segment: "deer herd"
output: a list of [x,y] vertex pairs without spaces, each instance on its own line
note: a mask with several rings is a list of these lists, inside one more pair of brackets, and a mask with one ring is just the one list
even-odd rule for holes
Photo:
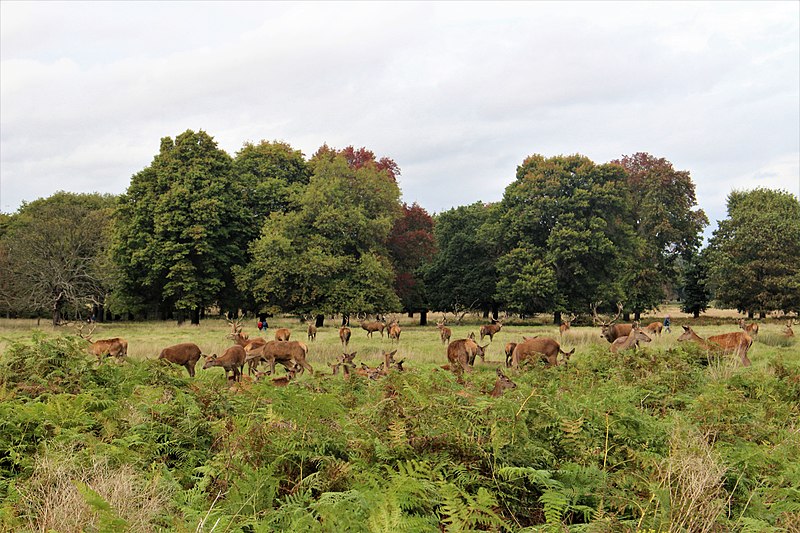
[[[227,318],[232,330],[226,337],[234,343],[219,356],[215,354],[204,356],[198,345],[188,342],[163,348],[157,359],[185,367],[190,377],[194,377],[197,362],[204,357],[203,369],[222,367],[229,383],[241,382],[245,364],[248,368],[248,379],[259,381],[269,376],[273,385],[284,386],[307,370],[314,376],[314,370],[307,360],[309,348],[305,342],[290,340],[291,330],[285,327],[275,330],[274,341],[259,337],[250,339],[238,321]],[[463,374],[472,372],[477,357],[486,365],[486,350],[504,325],[499,319],[480,327],[480,345],[472,333],[468,338],[451,340],[452,334],[444,316],[436,324],[442,344],[446,346],[447,363],[439,368],[453,372],[460,383],[464,383]],[[653,322],[643,327],[637,322],[630,324],[617,323],[622,313],[622,304],[617,304],[617,313],[612,319],[603,319],[597,312],[598,303],[591,306],[593,324],[600,327],[600,336],[610,344],[610,351],[615,354],[629,350],[636,350],[640,343],[648,343],[662,334],[662,322]],[[507,342],[504,347],[506,367],[516,370],[527,364],[544,364],[547,368],[567,365],[575,349],[565,352],[554,338],[538,336],[522,338],[521,342]],[[747,354],[759,330],[757,322],[748,324],[741,318],[738,331],[702,338],[689,326],[682,326],[684,331],[676,340],[694,342],[709,353],[737,356],[742,366],[751,366]],[[338,330],[343,352],[335,363],[328,363],[332,371],[328,376],[341,376],[348,381],[354,374],[374,381],[394,371],[402,372],[404,360],[395,361],[396,350],[381,352],[382,363],[372,368],[362,361],[358,367],[355,362],[356,352],[347,353],[352,334],[347,318]],[[95,326],[87,333],[83,332],[84,326],[79,326],[78,335],[90,343],[89,350],[100,362],[103,357],[121,358],[127,356],[128,344],[125,339],[115,338],[91,341]],[[401,328],[396,317],[387,323],[385,316],[373,321],[359,315],[359,325],[370,339],[378,331],[383,339],[385,330],[391,343],[400,343]],[[494,389],[488,394],[495,397],[516,386],[498,366]],[[577,315],[572,314],[562,320],[559,329],[561,341],[569,334]],[[317,328],[309,323],[307,330],[308,342],[316,341]],[[787,337],[794,337],[792,318],[781,333]],[[287,372],[283,377],[275,377],[276,364],[281,364]],[[269,370],[259,371],[258,366],[265,363]]]

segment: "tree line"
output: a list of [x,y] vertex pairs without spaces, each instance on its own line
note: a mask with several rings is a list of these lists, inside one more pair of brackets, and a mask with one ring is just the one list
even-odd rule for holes
[[174,138],[164,137],[152,163],[133,176],[124,195],[59,193],[21,205],[17,213],[0,215],[0,311],[7,316],[47,316],[56,324],[77,318],[171,319],[198,323],[207,312],[256,314],[289,313],[321,320],[325,315],[398,312],[418,313],[423,324],[428,312],[483,310],[486,315],[504,312],[528,316],[547,313],[558,323],[562,313],[586,313],[594,302],[611,309],[619,301],[635,317],[669,299],[679,299],[684,310],[697,316],[713,304],[753,313],[800,311],[800,201],[781,190],[732,191],[728,197],[728,214],[704,248],[701,235],[709,220],[697,204],[690,172],[676,170],[668,160],[641,152],[599,165],[581,154],[550,157],[532,155],[523,160],[499,202],[461,206],[433,215],[419,205],[402,203],[399,185],[400,167],[389,157],[379,157],[366,148],[322,146],[309,158],[283,141],[247,143],[231,157],[205,132],[188,130]]

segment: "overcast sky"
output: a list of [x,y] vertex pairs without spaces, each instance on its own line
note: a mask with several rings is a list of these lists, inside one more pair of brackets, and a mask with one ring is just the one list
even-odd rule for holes
[[337,148],[364,146],[399,163],[403,199],[435,212],[479,201],[498,201],[525,156],[581,153],[600,163],[641,151],[670,160],[678,170],[689,170],[697,189],[699,205],[709,214],[712,231],[725,215],[725,198],[732,189],[779,188],[800,195],[800,2],[516,2],[508,3],[452,2],[288,3],[266,2],[19,2],[1,1],[0,211],[13,213],[23,202],[50,195],[56,191],[123,193],[132,175],[151,163],[163,136],[174,137],[187,129],[207,131],[233,157],[245,141],[284,140],[310,157],[323,142]]

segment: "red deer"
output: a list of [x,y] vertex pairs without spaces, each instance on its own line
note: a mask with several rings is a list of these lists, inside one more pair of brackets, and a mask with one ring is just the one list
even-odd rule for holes
[[274,386],[278,387],[282,387],[287,386],[292,379],[294,379],[296,371],[293,369],[288,370],[286,375],[282,377],[272,379],[271,382]]
[[506,363],[506,367],[510,367],[513,353],[514,349],[518,343],[512,342],[508,342],[505,346]]
[[196,364],[202,355],[200,348],[194,343],[183,343],[165,348],[161,352],[158,359],[165,359],[171,363],[186,367],[190,377],[195,377],[195,368]]
[[783,335],[787,337],[793,337],[794,333],[792,327],[793,323],[793,319],[786,323],[787,324],[783,332]]
[[749,366],[752,364],[746,355],[754,340],[747,333],[741,332],[735,332],[712,336],[705,339],[700,337],[688,326],[682,326],[685,332],[676,340],[681,341],[694,341],[708,351],[725,354],[729,353],[733,353],[739,356],[743,366]]
[[[240,331],[229,333],[227,337],[232,339],[236,344],[243,347],[247,353],[247,351],[262,347],[267,343],[266,339],[259,337],[253,339],[249,339],[247,334]],[[253,375],[255,371],[258,361],[248,361],[248,375]]]
[[739,327],[743,330],[750,336],[753,337],[757,336],[759,331],[759,324],[755,323],[746,324],[743,318],[739,320]]
[[560,336],[563,340],[563,334],[570,330],[571,324],[578,316],[572,313],[569,318],[563,319],[559,327]]
[[90,343],[89,351],[97,358],[99,363],[105,355],[118,359],[127,355],[128,342],[124,339],[119,337],[92,341],[91,336],[97,326],[96,323],[84,337],[82,324],[78,329],[78,336]]
[[[526,360],[533,361],[539,359],[543,361],[549,366],[558,366],[566,364],[575,351],[574,347],[570,352],[564,352],[561,348],[558,342],[553,339],[545,337],[535,337],[524,341],[516,346],[512,355],[512,368],[518,368],[521,363]],[[560,354],[564,356],[562,361],[557,360]]]
[[244,348],[238,345],[230,346],[219,358],[215,353],[206,357],[203,368],[206,369],[214,367],[222,367],[225,371],[226,378],[228,378],[228,373],[233,372],[233,381],[241,381],[242,370],[245,364],[246,354]]
[[444,316],[441,322],[437,323],[437,327],[440,332],[440,337],[443,344],[449,343],[450,339],[452,335],[452,330],[445,326],[446,320]]
[[384,369],[384,365],[380,365],[373,367],[368,366],[362,362],[360,368],[356,369],[355,373],[361,376],[366,377],[372,380],[376,380],[386,375],[386,371]]
[[275,341],[289,341],[291,332],[288,328],[278,328],[275,332]]
[[306,344],[298,341],[277,341],[273,340],[268,342],[262,346],[256,347],[249,346],[245,348],[247,362],[255,361],[256,365],[262,361],[267,362],[270,366],[270,374],[274,375],[276,363],[280,363],[289,370],[295,369],[298,365],[301,375],[306,368],[313,375],[314,371],[310,364],[305,360],[308,352],[308,348]]
[[315,341],[317,332],[317,327],[313,324],[309,324],[307,330],[308,340],[311,341]]
[[632,328],[632,324],[613,324],[619,318],[622,313],[623,307],[620,303],[617,304],[618,312],[614,318],[607,322],[603,320],[598,316],[596,311],[597,307],[601,302],[591,305],[593,316],[593,322],[601,325],[601,337],[605,338],[608,342],[613,343],[617,338],[629,335]]
[[342,326],[339,330],[339,336],[342,344],[345,348],[349,343],[352,333],[350,328],[346,326]]
[[399,342],[400,335],[401,333],[401,329],[398,323],[395,321],[388,326],[388,335],[393,342],[395,341]]
[[384,370],[387,374],[392,368],[396,368],[398,370],[402,372],[403,370],[402,365],[405,360],[395,361],[394,356],[398,350],[395,350],[391,352],[381,351],[384,359]]
[[663,326],[662,322],[656,321],[657,322],[652,322],[643,329],[653,335],[656,335],[660,337],[662,332]]
[[615,339],[610,348],[612,353],[617,353],[632,348],[634,349],[638,347],[639,342],[651,342],[651,338],[641,329],[636,325],[632,329],[631,334]]
[[359,322],[362,329],[366,330],[368,337],[372,338],[372,334],[376,331],[380,331],[382,338],[384,335],[384,329],[386,326],[383,322],[379,321],[373,321],[367,322],[365,318]]
[[447,348],[447,353],[450,369],[457,373],[464,371],[471,372],[474,361],[476,356],[480,356],[482,360],[485,360],[485,349],[488,345],[482,346],[478,345],[474,340],[468,339],[460,339],[450,343]]
[[494,324],[485,325],[481,326],[480,331],[480,338],[482,343],[485,336],[490,336],[490,342],[494,341],[493,340],[493,336],[501,330],[503,324],[499,321],[494,320]]
[[518,386],[506,376],[500,368],[497,368],[496,372],[497,378],[495,382],[494,387],[490,394],[491,397],[498,397],[502,395],[505,390],[509,389],[513,389]]

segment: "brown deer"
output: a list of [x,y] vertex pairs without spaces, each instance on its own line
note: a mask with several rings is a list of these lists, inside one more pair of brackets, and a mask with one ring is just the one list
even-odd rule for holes
[[372,338],[372,334],[376,331],[380,331],[382,339],[383,338],[386,325],[384,322],[376,320],[377,321],[367,321],[365,315],[365,318],[359,322],[361,328],[367,332],[368,337]]
[[308,340],[311,341],[315,341],[317,332],[317,329],[315,325],[310,323],[308,326],[307,330]]
[[449,343],[452,335],[452,330],[445,326],[446,322],[446,319],[443,315],[442,321],[436,324],[440,332],[440,338],[443,344]]
[[682,326],[685,332],[678,337],[677,341],[694,341],[707,351],[726,354],[731,353],[738,355],[743,366],[750,366],[751,363],[747,356],[747,353],[753,343],[753,339],[746,332],[735,332],[712,336],[704,339],[699,336],[688,326]]
[[506,389],[513,389],[517,387],[516,383],[515,383],[505,375],[501,369],[497,368],[496,372],[497,378],[495,382],[493,390],[488,394],[492,397],[498,397],[502,395]]
[[626,336],[620,337],[613,342],[610,347],[612,353],[617,353],[631,348],[636,349],[638,346],[639,342],[651,342],[651,338],[637,325],[634,325],[630,334]]
[[388,335],[392,342],[397,341],[399,344],[400,333],[401,335],[401,329],[397,321],[394,321],[388,325]]
[[278,341],[274,340],[268,342],[262,346],[256,347],[249,346],[245,348],[247,362],[255,361],[256,365],[262,361],[267,362],[270,367],[270,374],[274,375],[276,363],[280,363],[289,370],[294,369],[299,366],[299,370],[301,374],[307,369],[313,376],[314,372],[313,367],[305,360],[308,353],[308,347],[305,343],[298,341]]
[[652,335],[656,335],[656,336],[660,337],[662,332],[663,326],[662,322],[658,321],[654,321],[656,322],[652,322],[645,327],[644,330]]
[[289,341],[291,332],[288,328],[279,328],[275,330],[275,341]]
[[83,324],[79,327],[77,333],[79,337],[90,343],[89,350],[97,359],[100,363],[103,357],[113,357],[117,360],[123,357],[127,356],[128,342],[123,338],[118,337],[93,341],[91,336],[97,326],[96,322],[86,335],[83,334]]
[[[259,337],[253,339],[249,339],[248,335],[240,331],[236,331],[227,335],[227,337],[233,340],[236,344],[244,348],[246,352],[262,347],[267,343],[266,339]],[[253,375],[259,361],[252,360],[248,362],[248,375]]]
[[739,321],[739,327],[746,332],[749,336],[754,337],[758,335],[759,329],[759,325],[756,323],[745,324],[745,319],[741,318]]
[[288,385],[290,381],[294,379],[297,372],[293,369],[288,370],[286,375],[278,378],[272,378],[271,381],[272,385],[278,387],[284,387]]
[[[512,367],[516,369],[524,360],[533,361],[540,359],[545,362],[548,367],[565,365],[571,356],[575,351],[574,347],[570,352],[564,352],[561,348],[558,342],[553,339],[545,337],[536,337],[527,339],[515,347],[512,356]],[[562,361],[557,360],[560,354],[564,356]]]
[[569,318],[563,319],[559,327],[560,336],[563,340],[563,335],[570,330],[571,324],[578,316],[572,313]]
[[500,331],[503,325],[501,321],[494,320],[494,324],[485,325],[481,326],[480,331],[480,338],[482,343],[485,336],[490,336],[490,342],[494,341],[493,340],[493,336]]
[[621,303],[617,303],[618,313],[609,321],[605,321],[600,318],[597,313],[597,307],[603,302],[598,302],[590,306],[593,314],[593,322],[600,325],[601,329],[601,337],[605,338],[608,342],[613,343],[617,338],[629,335],[632,328],[632,324],[613,324],[621,315],[623,310],[623,306]]
[[196,364],[202,355],[200,348],[195,343],[182,343],[162,349],[158,359],[165,359],[171,363],[185,367],[191,377],[195,377],[195,370]]
[[792,318],[787,324],[783,332],[783,335],[787,337],[793,337],[794,333],[792,328],[794,320]]
[[513,352],[518,343],[514,342],[508,342],[505,346],[506,363],[506,367],[510,367],[512,358]]
[[459,373],[463,371],[471,372],[476,356],[480,356],[482,360],[485,360],[485,349],[488,345],[482,346],[478,345],[474,340],[468,339],[462,339],[451,342],[447,347],[447,355],[450,367],[453,371]]
[[384,372],[388,374],[389,371],[394,368],[402,372],[403,368],[402,367],[404,360],[396,361],[393,356],[396,354],[397,350],[390,352],[382,351],[382,355],[384,359]]
[[349,343],[352,333],[350,328],[346,326],[342,326],[339,330],[339,336],[342,344],[345,348]]
[[214,367],[222,367],[225,371],[226,378],[228,378],[228,373],[233,372],[233,381],[241,381],[242,371],[245,363],[246,355],[245,349],[237,344],[226,349],[222,356],[218,356],[215,354],[206,357],[203,367],[204,370]]

